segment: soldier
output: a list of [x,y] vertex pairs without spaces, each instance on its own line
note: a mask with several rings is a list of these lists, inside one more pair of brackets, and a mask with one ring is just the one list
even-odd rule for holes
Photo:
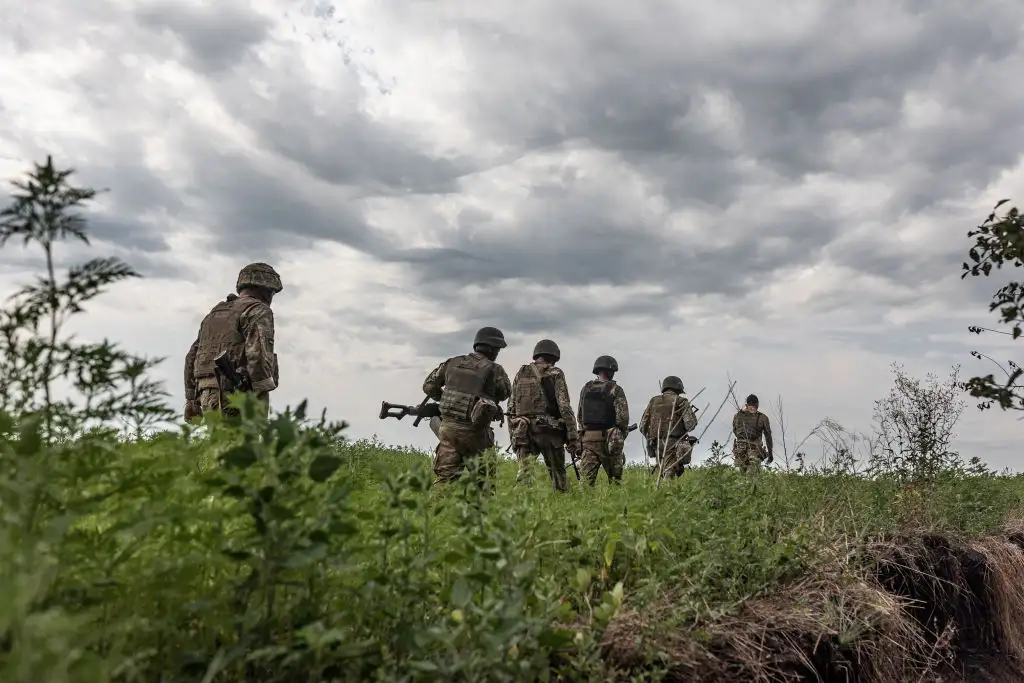
[[586,383],[582,389],[578,409],[578,419],[582,432],[582,455],[580,463],[588,484],[594,487],[599,470],[603,467],[612,483],[621,484],[624,461],[623,449],[629,423],[628,405],[624,391],[612,378],[618,369],[617,361],[612,356],[601,356],[594,362],[593,373],[598,377]]
[[685,466],[690,463],[692,458],[693,444],[686,434],[697,425],[696,413],[688,398],[682,395],[685,391],[682,380],[676,376],[667,376],[661,384],[662,393],[651,398],[643,414],[639,424],[639,431],[647,440],[648,453],[653,453],[656,461],[661,465],[663,476],[674,477],[682,474]]
[[236,284],[236,294],[230,294],[210,311],[203,320],[196,338],[186,356],[184,369],[185,401],[184,417],[186,422],[208,410],[219,410],[225,415],[238,415],[237,409],[228,407],[224,394],[235,391],[226,378],[218,379],[213,359],[226,350],[229,362],[246,385],[245,389],[254,393],[263,403],[264,410],[269,412],[269,393],[278,387],[279,373],[277,356],[274,351],[275,327],[271,305],[274,295],[281,292],[283,287],[279,274],[267,263],[251,263],[240,270]]
[[[734,464],[742,471],[749,473],[759,471],[762,460],[769,464],[773,462],[773,442],[768,416],[758,411],[759,401],[757,395],[751,394],[746,399],[745,408],[738,411],[733,419],[734,444],[733,449]],[[763,434],[766,447],[761,444]]]
[[522,366],[514,379],[508,409],[510,439],[519,461],[518,483],[529,483],[532,477],[532,466],[538,453],[544,458],[554,490],[567,491],[565,452],[566,445],[576,457],[581,453],[576,420],[572,410],[564,373],[554,365],[560,360],[560,349],[554,341],[546,339],[537,342],[533,352],[533,362]]
[[[434,484],[455,481],[471,460],[476,467],[486,450],[494,445],[494,432],[489,424],[503,416],[498,404],[508,399],[511,393],[511,383],[504,368],[495,362],[500,349],[507,347],[502,331],[493,327],[483,327],[475,335],[472,353],[453,357],[443,362],[428,375],[423,384],[423,392],[440,403],[441,420],[438,431],[439,442],[435,452],[434,467],[436,478]],[[493,467],[485,473],[488,481],[494,478]],[[482,487],[485,483],[482,479],[477,482]]]

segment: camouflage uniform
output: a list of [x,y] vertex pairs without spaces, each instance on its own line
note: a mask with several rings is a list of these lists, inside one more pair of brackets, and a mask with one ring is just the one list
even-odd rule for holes
[[603,371],[609,379],[595,379],[586,383],[581,392],[577,415],[582,433],[582,455],[579,462],[589,486],[595,486],[598,472],[603,467],[612,483],[621,484],[624,461],[624,442],[629,424],[628,404],[624,391],[611,377],[618,369],[616,360],[609,356],[601,356],[596,360],[593,372],[597,374]]
[[564,373],[551,362],[560,360],[560,350],[552,340],[540,340],[534,350],[534,362],[522,366],[514,379],[508,409],[510,439],[519,461],[518,483],[529,483],[532,478],[532,468],[538,453],[544,458],[554,490],[567,491],[565,452],[566,444],[575,453],[580,452],[577,425],[572,409]]
[[[763,413],[757,410],[758,400],[754,394],[747,397],[747,408],[737,412],[733,419],[733,431],[734,437],[733,454],[735,466],[745,472],[757,472],[760,468],[761,462],[767,458],[768,463],[772,462],[773,441],[768,417]],[[762,435],[767,446],[762,446]]]
[[[504,367],[485,356],[486,348],[493,349],[494,355],[507,345],[500,330],[484,327],[477,334],[472,353],[447,359],[431,372],[424,381],[422,389],[432,399],[440,402],[441,419],[438,431],[439,442],[436,448],[434,462],[435,484],[456,481],[460,476],[463,468],[471,463],[478,464],[485,451],[494,445],[494,433],[489,424],[502,416],[498,404],[508,399],[511,393],[511,384]],[[493,480],[495,473],[493,467],[486,470],[486,480]],[[482,478],[478,482],[481,486],[486,482]]]
[[229,381],[215,373],[214,359],[224,350],[237,374],[249,383],[250,389],[263,402],[265,411],[269,409],[269,393],[279,386],[279,369],[277,356],[274,350],[275,333],[274,316],[270,305],[273,295],[283,290],[279,275],[266,263],[253,263],[240,270],[236,285],[237,294],[231,294],[211,310],[202,321],[197,337],[187,353],[184,366],[185,419],[189,420],[209,410],[219,410],[225,415],[238,415],[237,409],[228,407],[226,395],[234,390]]
[[677,376],[669,376],[663,381],[661,394],[651,398],[642,416],[638,426],[640,433],[646,438],[648,451],[662,467],[663,476],[674,477],[682,474],[686,465],[691,462],[693,446],[686,436],[697,424],[696,414],[688,398],[682,395],[684,388],[682,381]]

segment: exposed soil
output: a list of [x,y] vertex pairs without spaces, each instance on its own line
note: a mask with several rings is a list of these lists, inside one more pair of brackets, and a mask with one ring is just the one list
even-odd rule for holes
[[622,680],[659,666],[668,669],[664,681],[712,682],[933,683],[1007,683],[1024,681],[1024,529],[1007,529],[1007,534],[969,542],[936,535],[912,535],[870,544],[857,554],[864,560],[856,570],[847,565],[787,587],[770,597],[749,601],[737,616],[682,630],[664,627],[674,601],[670,594],[640,611],[623,611],[608,625],[602,646],[606,661],[622,671]]

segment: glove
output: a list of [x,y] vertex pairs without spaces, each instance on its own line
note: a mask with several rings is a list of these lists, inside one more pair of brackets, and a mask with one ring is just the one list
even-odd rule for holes
[[184,409],[184,419],[186,422],[191,420],[196,417],[201,417],[202,412],[197,401],[186,401]]
[[571,441],[567,444],[567,448],[572,455],[578,458],[582,452],[582,444],[578,439]]
[[766,459],[766,464],[771,464],[773,461],[773,453],[769,452]]

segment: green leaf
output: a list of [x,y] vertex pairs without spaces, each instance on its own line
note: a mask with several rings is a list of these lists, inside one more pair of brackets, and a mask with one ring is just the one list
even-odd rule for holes
[[538,638],[539,643],[544,647],[551,649],[557,649],[565,646],[573,642],[575,635],[573,631],[565,629],[552,629],[552,630],[541,633]]
[[468,605],[472,597],[472,589],[464,577],[458,577],[453,584],[450,593],[450,600],[452,604],[459,608],[463,608]]
[[614,556],[617,544],[617,539],[611,539],[606,543],[604,551],[604,560],[607,567],[611,566]]
[[328,479],[339,469],[342,464],[342,459],[338,456],[322,454],[315,457],[309,467],[308,475],[311,480],[318,483],[323,483]]
[[231,448],[220,456],[220,460],[226,466],[241,469],[247,468],[254,464],[257,460],[257,455],[249,445],[242,445]]

